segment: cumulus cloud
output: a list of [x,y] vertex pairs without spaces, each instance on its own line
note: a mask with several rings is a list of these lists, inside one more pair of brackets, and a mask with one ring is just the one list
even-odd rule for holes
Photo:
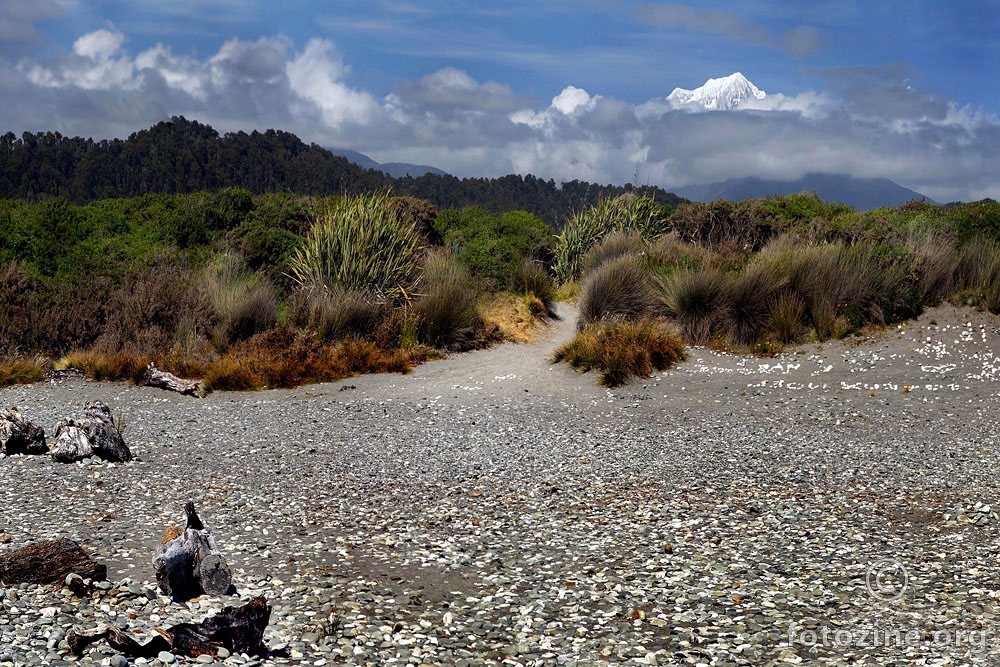
[[[1000,196],[1000,119],[919,90],[901,66],[826,71],[828,90],[786,95],[772,93],[760,100],[749,100],[736,111],[677,110],[661,96],[636,105],[569,84],[542,105],[499,82],[480,82],[462,70],[445,68],[413,81],[402,81],[384,98],[350,85],[351,72],[332,42],[316,38],[301,47],[282,37],[230,41],[205,58],[176,54],[163,43],[131,55],[127,37],[111,28],[82,35],[62,60],[42,62],[0,60],[0,96],[6,101],[0,114],[6,130],[51,130],[97,138],[123,136],[173,115],[186,115],[225,131],[277,128],[297,133],[304,141],[360,150],[379,160],[431,164],[459,176],[494,176],[527,172],[546,179],[623,183],[636,179],[668,188],[750,175],[786,179],[817,171],[890,178],[941,201]],[[748,29],[735,22],[730,30]]]

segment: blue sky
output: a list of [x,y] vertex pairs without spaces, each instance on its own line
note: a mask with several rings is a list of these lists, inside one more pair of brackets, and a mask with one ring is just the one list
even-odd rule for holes
[[[738,177],[793,178],[811,170],[890,178],[942,201],[1000,196],[1000,69],[1000,0],[879,2],[627,2],[615,0],[468,2],[374,0],[334,2],[233,0],[99,0],[0,0],[0,111],[0,131],[52,131],[98,138],[123,136],[176,114],[198,119],[223,131],[279,128],[325,146],[352,148],[378,160],[432,164],[464,177],[530,173],[547,178],[623,183],[635,178],[667,187]],[[768,94],[767,102],[731,112],[673,108],[662,101],[676,87],[692,89],[738,70]]]

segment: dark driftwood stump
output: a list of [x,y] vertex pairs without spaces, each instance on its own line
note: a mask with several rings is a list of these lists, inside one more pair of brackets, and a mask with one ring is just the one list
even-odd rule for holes
[[186,395],[201,397],[201,381],[187,380],[178,377],[170,373],[156,369],[155,364],[151,362],[146,369],[144,377],[144,384],[150,386],[173,391]]
[[0,554],[0,581],[9,586],[18,583],[53,584],[63,584],[69,574],[73,573],[97,581],[107,580],[107,567],[95,561],[87,555],[79,545],[68,539],[40,542]]
[[178,599],[189,599],[206,593],[217,595],[228,594],[232,588],[232,579],[230,570],[220,551],[214,538],[204,526],[197,514],[193,503],[189,502],[185,506],[187,525],[184,531],[177,534],[168,530],[167,539],[157,547],[153,560],[156,578],[159,588],[166,594]]
[[131,657],[155,657],[162,651],[192,657],[203,655],[217,657],[219,647],[224,647],[232,654],[264,655],[266,651],[263,641],[263,634],[269,622],[271,610],[264,597],[257,597],[240,607],[225,607],[221,613],[198,624],[179,624],[165,630],[156,630],[160,634],[145,644],[140,644],[119,629],[111,626],[103,626],[93,630],[69,632],[66,638],[72,652],[79,657],[87,646],[101,639],[106,639],[111,647]]
[[16,407],[2,409],[0,413],[0,452],[7,455],[18,454],[44,454],[48,452],[48,448],[46,444],[44,430],[23,417]]
[[56,427],[56,440],[50,451],[54,460],[58,462],[70,463],[97,455],[107,462],[124,462],[131,461],[133,457],[116,426],[110,409],[100,401],[87,402],[84,410],[85,416],[81,419],[63,419]]

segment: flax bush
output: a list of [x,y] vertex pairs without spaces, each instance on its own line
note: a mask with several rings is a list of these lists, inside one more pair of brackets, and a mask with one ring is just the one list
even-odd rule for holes
[[333,204],[313,225],[304,244],[293,253],[290,262],[290,276],[301,286],[312,289],[321,288],[371,294],[382,300],[406,298],[420,274],[422,240],[413,223],[401,221],[398,207],[394,206],[388,193],[373,193],[354,197],[346,197]]

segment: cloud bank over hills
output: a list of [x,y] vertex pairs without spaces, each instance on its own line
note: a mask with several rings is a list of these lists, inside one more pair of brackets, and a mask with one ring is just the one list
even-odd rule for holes
[[[940,201],[1000,198],[1000,118],[909,87],[900,67],[846,68],[824,72],[828,90],[765,94],[743,76],[732,75],[695,90],[682,89],[635,104],[569,85],[543,103],[497,81],[477,81],[462,70],[446,67],[414,80],[401,80],[381,98],[349,82],[351,70],[331,41],[314,38],[301,47],[285,36],[228,41],[208,57],[175,53],[163,43],[132,54],[127,36],[114,29],[101,29],[78,37],[70,53],[51,60],[0,58],[0,92],[5,104],[2,131],[52,131],[98,138],[121,137],[176,114],[197,119],[223,131],[278,128],[325,146],[358,150],[381,162],[427,163],[459,176],[497,176],[515,172],[563,181],[578,179],[602,183],[645,182],[667,188],[744,177],[789,180],[814,172],[841,173],[866,178],[888,178]],[[728,83],[743,88],[733,105]]]

